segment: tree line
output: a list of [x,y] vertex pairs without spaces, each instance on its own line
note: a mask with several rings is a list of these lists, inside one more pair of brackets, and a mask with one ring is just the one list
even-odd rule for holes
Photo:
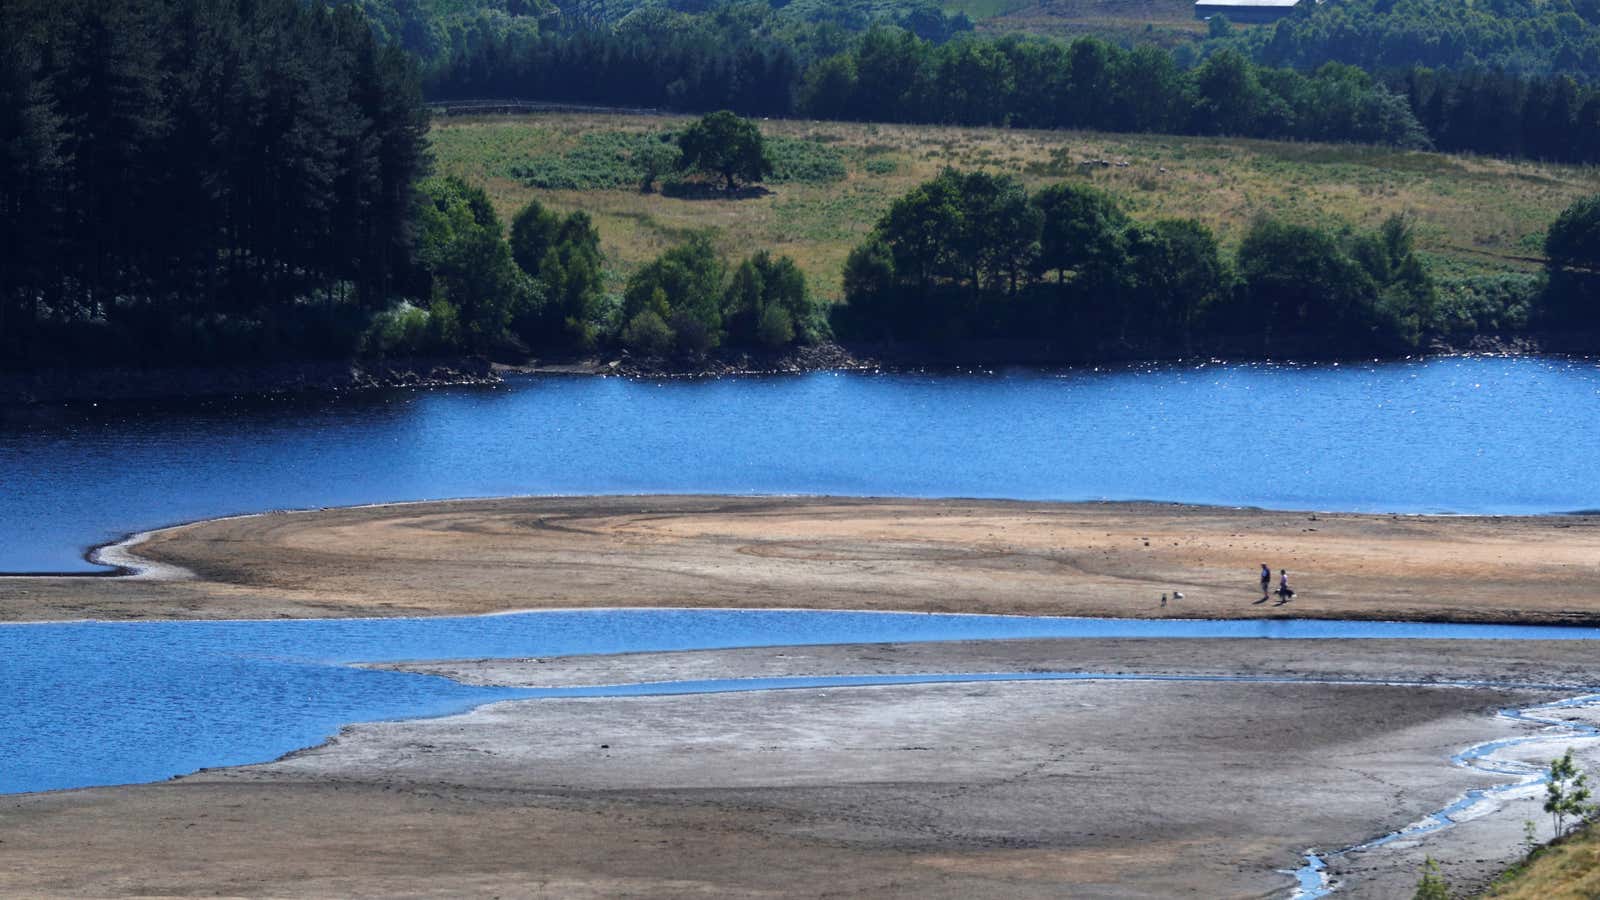
[[1331,232],[1269,219],[1254,222],[1231,260],[1222,253],[1213,234],[1199,222],[1175,218],[1140,224],[1128,218],[1114,198],[1082,183],[1057,183],[1031,193],[1010,176],[947,170],[894,203],[845,263],[846,304],[835,321],[840,335],[867,340],[947,343],[994,339],[1052,343],[1068,356],[1097,356],[1116,346],[1190,352],[1225,339],[1244,351],[1289,356],[1307,353],[1394,353],[1416,348],[1433,313],[1436,290],[1416,251],[1405,220],[1393,217],[1374,233]]
[[1592,164],[1600,162],[1600,92],[1580,86],[1571,76],[1524,77],[1490,70],[1451,71],[1416,68],[1408,72],[1396,86],[1406,94],[1409,104],[1437,149],[1449,152],[1474,152],[1506,157],[1522,157],[1561,162]]
[[938,43],[901,28],[878,25],[858,34],[773,28],[769,20],[745,7],[721,7],[701,16],[651,9],[602,28],[525,35],[492,42],[433,72],[427,90],[436,97],[511,96],[598,104],[703,111],[724,108],[751,115],[923,123],[1242,136],[1275,139],[1364,142],[1578,162],[1600,162],[1600,93],[1566,76],[1520,76],[1473,66],[1459,71],[1409,68],[1381,77],[1351,65],[1328,62],[1308,71],[1253,62],[1245,51],[1222,45],[1190,68],[1176,54],[1149,45],[1126,50],[1090,36],[1069,42],[1016,35],[993,37],[969,35]]
[[1210,352],[1271,356],[1392,355],[1421,349],[1434,337],[1451,337],[1462,319],[1482,318],[1472,329],[1512,331],[1527,328],[1578,335],[1580,344],[1600,332],[1600,195],[1576,201],[1550,227],[1544,247],[1549,261],[1544,282],[1494,298],[1445,298],[1416,249],[1411,226],[1402,216],[1390,217],[1375,230],[1325,229],[1265,217],[1252,223],[1234,253],[1226,254],[1205,225],[1189,219],[1131,220],[1115,198],[1083,183],[1061,182],[1031,192],[1010,176],[948,169],[893,203],[864,242],[851,251],[844,268],[845,304],[834,309],[833,328],[844,340],[960,346],[969,342],[1001,340],[1050,345],[1061,358],[1099,358],[1124,352],[1156,354]]
[[701,359],[718,348],[781,350],[792,345],[814,343],[830,336],[825,305],[812,294],[802,273],[790,258],[758,252],[731,269],[704,234],[695,235],[632,273],[619,297],[606,289],[599,235],[588,215],[580,210],[562,216],[533,200],[515,215],[507,231],[482,188],[449,176],[422,183],[419,265],[431,280],[426,302],[404,302],[378,315],[364,336],[364,351],[378,356],[473,352],[502,356],[527,355],[530,351],[576,353],[621,346],[647,356]]
[[1289,357],[1408,354],[1459,331],[1460,317],[1480,317],[1468,330],[1592,332],[1600,328],[1600,195],[1576,202],[1551,226],[1545,246],[1550,262],[1543,283],[1484,303],[1445,298],[1416,248],[1410,223],[1396,215],[1371,231],[1319,228],[1265,217],[1251,224],[1235,251],[1225,253],[1208,227],[1189,219],[1133,220],[1116,198],[1082,182],[1059,182],[1031,192],[1008,175],[949,169],[895,201],[844,263],[844,303],[830,305],[815,298],[793,260],[760,251],[731,267],[701,233],[632,272],[619,292],[607,290],[598,234],[586,213],[557,214],[532,201],[504,228],[483,190],[451,177],[422,183],[421,266],[431,280],[428,304],[404,302],[378,315],[364,339],[370,354],[581,352],[621,347],[649,357],[700,360],[720,348],[773,350],[830,339],[956,351],[980,341],[1034,346],[1058,360],[1203,353]]
[[1497,70],[1524,76],[1569,75],[1588,83],[1600,77],[1600,3],[1595,0],[1491,0],[1481,3],[1463,3],[1452,0],[1342,0],[1336,3],[1301,3],[1291,15],[1268,27],[1227,31],[1207,43],[1207,48],[1232,47],[1267,65],[1310,69],[1331,61],[1356,65],[1371,71],[1403,71],[1414,67]]
[[427,167],[427,117],[414,64],[400,49],[380,45],[366,20],[349,8],[331,11],[294,0],[0,0],[0,235],[0,359],[14,363],[62,358],[185,359],[204,352],[222,358],[343,352],[342,341],[412,278],[413,182]]

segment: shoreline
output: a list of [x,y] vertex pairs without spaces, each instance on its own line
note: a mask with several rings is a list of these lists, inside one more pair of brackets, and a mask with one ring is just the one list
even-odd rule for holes
[[636,357],[623,350],[600,356],[536,357],[522,363],[491,362],[481,357],[417,359],[282,362],[230,367],[51,369],[0,373],[0,413],[8,407],[24,410],[50,405],[126,401],[158,401],[332,395],[355,391],[502,385],[506,377],[564,375],[658,379],[766,377],[820,373],[913,374],[966,374],[1014,368],[1043,372],[1094,371],[1155,366],[1388,364],[1467,357],[1536,358],[1583,361],[1600,358],[1600,351],[1573,348],[1550,335],[1478,336],[1460,346],[1440,344],[1409,353],[1387,355],[1320,353],[1312,346],[1283,356],[1252,353],[1219,344],[1210,352],[1151,347],[1092,353],[1064,353],[1051,345],[981,342],[954,348],[886,343],[822,343],[775,352],[746,350],[718,352],[700,361]]
[[502,381],[488,360],[477,357],[397,358],[386,360],[288,361],[232,366],[57,368],[12,372],[0,371],[0,414],[10,407],[24,411],[50,405],[136,401],[161,401],[329,395],[361,390],[480,386],[494,386]]

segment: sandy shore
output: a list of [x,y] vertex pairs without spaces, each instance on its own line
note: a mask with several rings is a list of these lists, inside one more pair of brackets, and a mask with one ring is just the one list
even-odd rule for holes
[[[456,896],[614,896],[1283,897],[1304,848],[1342,848],[1404,825],[1492,778],[1448,765],[1447,756],[1472,742],[1532,731],[1491,717],[1497,707],[1549,700],[1566,692],[1373,685],[1077,682],[950,684],[626,699],[509,701],[450,718],[352,726],[330,743],[266,765],[212,771],[158,785],[14,796],[0,799],[0,893],[37,895]],[[564,659],[455,662],[408,666],[484,684],[553,685],[702,677],[923,671],[964,672],[1094,669],[1193,675],[1241,670],[1285,678],[1453,679],[1499,669],[1541,681],[1600,680],[1593,649],[1569,643],[1500,642],[1485,650],[1453,642],[1085,641],[1072,640],[786,648]],[[1455,885],[1479,884],[1515,854],[1524,811],[1514,808],[1406,846],[1339,863],[1340,897],[1392,897],[1410,889],[1422,852],[1443,859]]]
[[[148,560],[194,573],[195,578],[0,578],[0,621],[83,618],[244,618],[464,614],[547,607],[640,606],[803,607],[1075,615],[1248,617],[1283,616],[1600,624],[1600,517],[1458,518],[1314,514],[1159,505],[671,496],[663,497],[533,498],[410,504],[236,517],[152,532],[133,552]],[[1289,570],[1300,595],[1290,604],[1257,603],[1256,570],[1261,562]],[[1159,596],[1181,590],[1185,599],[1163,610]]]

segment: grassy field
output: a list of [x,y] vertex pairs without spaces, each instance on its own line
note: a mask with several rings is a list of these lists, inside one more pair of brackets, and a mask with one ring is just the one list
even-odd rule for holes
[[1026,0],[1010,6],[996,6],[989,16],[975,18],[978,30],[987,33],[1019,32],[1069,38],[1085,35],[1096,35],[1116,42],[1153,43],[1168,47],[1204,38],[1208,25],[1194,17],[1192,0]]
[[532,197],[560,210],[586,209],[598,223],[612,278],[616,281],[696,230],[710,230],[719,249],[736,258],[763,248],[792,256],[823,296],[838,297],[842,262],[893,200],[948,165],[1015,174],[1032,188],[1064,179],[1082,179],[1125,199],[1130,213],[1141,220],[1172,216],[1198,218],[1216,230],[1225,245],[1235,245],[1252,218],[1264,214],[1325,226],[1373,227],[1393,212],[1409,214],[1417,223],[1419,242],[1438,271],[1460,275],[1537,269],[1544,229],[1572,199],[1600,191],[1600,170],[1365,147],[1177,137],[788,121],[761,122],[767,135],[823,144],[818,153],[843,162],[843,176],[772,184],[765,193],[737,198],[644,194],[633,187],[536,189],[522,173],[561,163],[599,134],[660,132],[684,121],[673,117],[586,113],[551,113],[532,116],[442,119],[431,132],[439,170],[484,185],[506,220]]

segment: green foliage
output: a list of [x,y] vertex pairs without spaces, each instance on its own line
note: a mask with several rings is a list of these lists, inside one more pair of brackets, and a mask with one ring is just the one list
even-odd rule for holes
[[1098,356],[1106,345],[1150,344],[1187,350],[1198,340],[1247,339],[1292,354],[1395,352],[1416,347],[1436,315],[1437,291],[1415,250],[1411,229],[1404,219],[1393,218],[1372,234],[1334,233],[1268,219],[1255,223],[1238,250],[1238,276],[1226,265],[1214,235],[1198,222],[1170,218],[1147,224],[1131,221],[1112,197],[1080,183],[1058,183],[1030,195],[1007,177],[947,170],[896,201],[846,262],[843,278],[848,305],[836,315],[836,327],[849,337],[935,340],[1000,338],[1055,342],[1064,349]]
[[718,175],[724,179],[726,189],[731,192],[736,188],[739,181],[758,182],[773,171],[773,161],[768,154],[759,127],[727,109],[709,114],[692,124],[679,135],[678,142],[682,154],[680,165],[690,171]]
[[826,336],[826,325],[819,306],[809,294],[803,275],[789,257],[773,258],[763,250],[742,262],[735,270],[724,295],[723,314],[729,342],[744,345],[763,345],[773,349],[787,345],[798,338],[804,343],[812,343]]
[[843,157],[836,149],[814,140],[799,140],[779,137],[765,139],[766,152],[771,164],[771,171],[765,179],[773,183],[792,183],[819,184],[843,180],[847,173]]
[[[621,342],[629,348],[648,356],[665,356],[673,350],[675,343],[675,334],[655,309],[644,309],[633,316],[628,322],[621,335]],[[661,302],[665,303],[664,297]]]
[[599,340],[606,313],[599,235],[587,213],[579,211],[562,218],[533,200],[512,221],[510,249],[517,266],[538,285],[541,302],[525,308],[510,324],[518,336],[533,346],[565,346],[582,350],[593,349]]
[[875,230],[892,255],[894,270],[925,288],[943,283],[975,291],[999,289],[1014,290],[1036,258],[1042,218],[1039,210],[1030,204],[1022,185],[1010,177],[948,169],[893,203]]
[[1413,896],[1413,900],[1450,900],[1451,896],[1448,886],[1439,872],[1438,864],[1430,857],[1425,858],[1423,873]]
[[720,343],[723,329],[722,314],[722,293],[723,265],[705,235],[697,235],[685,244],[672,248],[634,274],[628,281],[623,300],[622,315],[632,328],[641,312],[652,312],[670,328],[677,351],[692,357],[702,356]]
[[1587,777],[1576,765],[1572,758],[1572,751],[1569,747],[1562,757],[1552,761],[1546,783],[1546,798],[1543,809],[1552,816],[1555,836],[1559,838],[1567,833],[1567,819],[1573,819],[1575,824],[1580,824],[1593,814],[1595,808],[1588,802],[1592,793],[1587,784]]
[[0,242],[0,365],[80,362],[77,349],[45,339],[86,324],[107,335],[125,327],[147,340],[109,340],[98,362],[239,362],[255,357],[344,355],[352,352],[371,315],[403,291],[411,271],[412,181],[427,169],[424,141],[427,120],[414,67],[400,50],[379,45],[369,22],[349,8],[331,11],[292,0],[189,2],[185,0],[10,0],[0,4]]
[[1106,284],[1114,271],[1123,265],[1126,250],[1123,233],[1129,221],[1111,197],[1092,187],[1070,183],[1060,183],[1044,188],[1035,195],[1034,202],[1042,214],[1038,268],[1042,272],[1056,272],[1063,282],[1070,272],[1074,277],[1094,279],[1097,284]]
[[1360,66],[1375,71],[1402,69],[1417,65],[1440,68],[1478,68],[1524,74],[1572,74],[1590,81],[1600,74],[1600,16],[1594,3],[1546,3],[1535,0],[1496,0],[1484,3],[1461,3],[1450,0],[1351,0],[1347,2],[1303,6],[1271,28],[1235,29],[1228,35],[1211,34],[1207,49],[1223,46],[1241,50],[1268,65],[1310,69],[1331,61]]
[[681,158],[681,153],[675,144],[669,140],[647,140],[628,160],[639,173],[639,187],[641,192],[648,193],[653,191],[658,180],[677,169]]
[[1600,19],[1540,0],[1497,0],[1487,6],[1443,0],[1366,0],[1307,4],[1274,26],[1238,29],[1215,17],[1202,51],[1186,45],[1177,54],[1140,42],[968,34],[954,18],[898,0],[798,0],[787,4],[715,6],[690,14],[700,3],[640,7],[611,28],[522,36],[485,29],[463,34],[461,47],[432,72],[431,93],[440,97],[514,97],[695,111],[729,109],[741,114],[877,121],[1224,135],[1339,142],[1355,141],[1580,162],[1600,162]]
[[[532,158],[511,166],[511,173],[534,187],[549,189],[613,189],[635,185],[648,194],[660,180],[682,169],[678,137],[674,132],[615,132],[589,132],[580,138],[577,146],[566,153]],[[771,167],[767,180],[776,183],[819,183],[842,180],[847,172],[840,152],[817,141],[777,138],[765,140]]]
[[541,21],[554,22],[558,16],[556,5],[546,0],[323,0],[329,6],[349,5],[362,11],[385,42],[394,43],[415,55],[426,67],[444,66],[473,43],[481,41],[516,42],[538,36]]
[[760,343],[770,347],[782,347],[793,341],[795,334],[791,313],[782,306],[771,305],[762,309],[756,330],[755,336]]
[[1228,294],[1233,277],[1224,264],[1215,238],[1208,228],[1192,220],[1164,219],[1150,225],[1127,227],[1129,298],[1124,311],[1123,328],[1176,340],[1186,352],[1190,347],[1196,322]]
[[362,338],[362,355],[381,357],[447,354],[460,350],[462,337],[456,309],[442,298],[436,298],[425,308],[420,308],[405,300],[375,315]]
[[1549,326],[1587,329],[1600,326],[1600,194],[1573,202],[1548,229],[1544,247],[1547,257],[1548,286],[1543,308]]
[[539,303],[538,288],[517,265],[504,238],[502,226],[483,190],[452,177],[427,179],[420,185],[418,263],[432,281],[435,298],[445,301],[459,313],[464,344],[474,350],[492,350],[504,339],[509,323]]
[[1544,247],[1551,265],[1600,273],[1600,194],[1577,201],[1563,211],[1549,229]]
[[1438,285],[1438,298],[1428,330],[1449,338],[1469,337],[1476,334],[1503,334],[1520,332],[1527,328],[1544,289],[1544,279],[1533,273],[1502,273],[1441,279]]
[[1334,235],[1308,227],[1263,218],[1246,235],[1238,251],[1241,290],[1238,303],[1230,310],[1232,323],[1239,331],[1260,334],[1270,345],[1294,337],[1319,337],[1340,346],[1367,348],[1399,336],[1382,332],[1378,306],[1379,286],[1373,275],[1348,253]]
[[679,354],[696,358],[719,346],[759,346],[777,350],[794,342],[813,343],[829,335],[823,311],[808,290],[804,278],[792,259],[759,252],[742,262],[729,277],[704,234],[668,251],[636,273],[628,282],[621,313],[626,324],[620,336],[623,345],[649,355]]
[[611,189],[644,184],[648,172],[651,185],[663,175],[677,168],[679,156],[674,134],[670,132],[641,133],[613,131],[584,133],[576,147],[564,154],[533,158],[512,167],[512,174],[535,187],[549,189]]

